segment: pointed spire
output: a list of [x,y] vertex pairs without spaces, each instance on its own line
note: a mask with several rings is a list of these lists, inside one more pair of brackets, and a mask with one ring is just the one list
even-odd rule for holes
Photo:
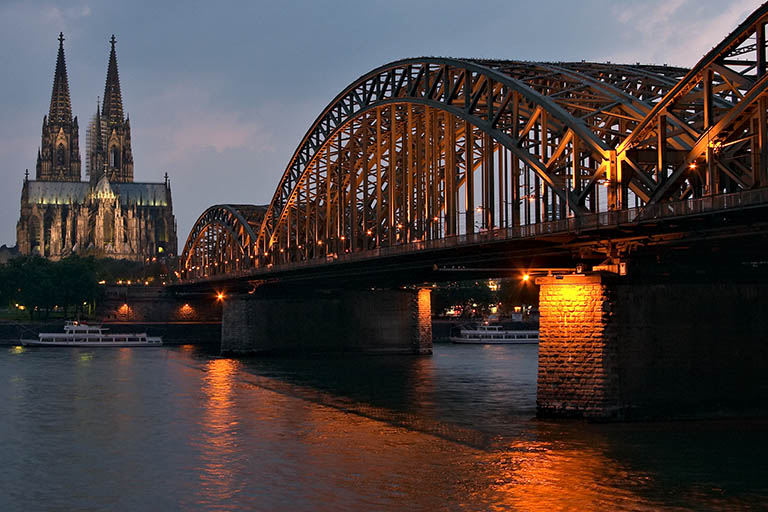
[[111,48],[102,109],[102,113],[109,125],[124,121],[122,100],[119,79],[115,48],[116,39],[114,35],[111,36]]
[[104,148],[103,135],[102,133],[101,120],[99,101],[99,99],[97,96],[97,105],[96,114],[94,122],[94,126],[95,132],[94,136],[96,140],[95,149],[97,152],[102,153]]
[[72,119],[72,113],[67,74],[63,43],[64,40],[63,33],[60,33],[59,40],[59,46],[49,113],[48,120],[53,123],[69,123]]

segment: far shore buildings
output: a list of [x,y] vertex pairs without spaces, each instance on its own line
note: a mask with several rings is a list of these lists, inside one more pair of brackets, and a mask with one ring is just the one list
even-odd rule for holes
[[17,227],[17,251],[23,255],[37,254],[52,259],[59,259],[75,253],[86,253],[100,256],[143,261],[147,258],[177,254],[176,227],[168,178],[159,183],[134,183],[134,164],[131,146],[130,120],[124,116],[115,48],[115,39],[112,35],[103,104],[97,108],[88,128],[85,154],[87,181],[81,181],[81,162],[78,119],[72,113],[62,34],[60,34],[58,52],[49,112],[43,119],[41,147],[38,151],[35,179],[25,176],[21,197],[21,212]]

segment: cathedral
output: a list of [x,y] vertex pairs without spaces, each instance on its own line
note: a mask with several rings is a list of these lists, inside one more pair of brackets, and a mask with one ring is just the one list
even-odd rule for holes
[[104,96],[88,127],[86,137],[86,181],[81,181],[81,163],[78,118],[73,118],[63,44],[64,38],[60,33],[59,45],[49,112],[43,119],[41,147],[38,151],[35,179],[30,179],[26,172],[21,195],[21,212],[17,227],[17,248],[21,255],[35,254],[51,259],[59,259],[75,253],[87,253],[99,256],[144,261],[148,258],[175,255],[177,248],[176,225],[172,209],[171,190],[167,175],[162,183],[134,183],[130,120],[124,116],[115,47],[115,39],[112,35]]

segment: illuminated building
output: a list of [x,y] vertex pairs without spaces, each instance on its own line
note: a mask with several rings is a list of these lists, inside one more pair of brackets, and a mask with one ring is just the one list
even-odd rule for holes
[[177,248],[175,219],[173,215],[170,185],[166,175],[164,183],[134,183],[130,122],[124,115],[115,48],[115,37],[112,38],[103,102],[88,127],[86,169],[89,181],[81,181],[81,166],[78,119],[72,113],[62,35],[60,35],[58,53],[49,113],[43,120],[41,147],[38,152],[35,180],[26,175],[22,189],[20,218],[17,225],[17,248],[22,255],[37,254],[52,259],[58,259],[81,251],[109,257],[140,260],[163,253],[174,255]]

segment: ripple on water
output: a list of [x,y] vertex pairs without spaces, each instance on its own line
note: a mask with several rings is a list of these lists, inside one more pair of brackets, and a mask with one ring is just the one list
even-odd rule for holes
[[668,424],[596,425],[535,420],[536,347],[476,347],[437,345],[433,357],[365,357],[224,359],[190,347],[112,350],[11,348],[0,354],[0,445],[3,467],[0,483],[0,510],[368,510],[434,509],[439,510],[678,510],[756,508],[768,498],[765,422],[684,422]]

